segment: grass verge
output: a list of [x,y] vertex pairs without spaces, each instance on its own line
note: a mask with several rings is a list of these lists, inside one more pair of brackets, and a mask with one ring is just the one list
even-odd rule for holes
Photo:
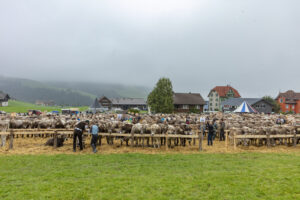
[[[47,111],[47,112],[56,111],[60,111],[61,113],[61,109],[64,109],[64,107],[58,106],[40,106],[33,104],[25,102],[12,100],[9,100],[9,105],[6,107],[0,107],[0,110],[9,113],[15,112],[18,113],[25,113],[29,111],[27,110],[41,110],[42,112]],[[86,106],[81,106],[83,107],[78,107],[80,111],[83,111],[88,109],[88,107]]]
[[300,154],[274,154],[252,153],[241,153],[239,154],[192,154],[188,155],[178,154],[158,154],[154,155],[138,154],[84,155],[44,155],[0,156],[0,199],[286,199],[300,199]]

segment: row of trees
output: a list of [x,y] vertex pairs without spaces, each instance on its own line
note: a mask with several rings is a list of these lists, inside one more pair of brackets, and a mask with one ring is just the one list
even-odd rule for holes
[[[173,89],[171,80],[167,78],[160,78],[155,87],[148,96],[148,104],[153,112],[158,113],[171,113],[174,111],[173,98]],[[279,113],[280,111],[280,105],[273,98],[269,96],[267,96],[263,97],[263,99],[271,104],[275,113]]]

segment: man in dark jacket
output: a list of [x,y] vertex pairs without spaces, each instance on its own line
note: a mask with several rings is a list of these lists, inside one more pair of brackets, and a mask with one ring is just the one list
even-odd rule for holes
[[84,131],[86,127],[89,123],[89,122],[87,119],[84,123],[83,121],[76,124],[75,127],[73,137],[73,152],[76,152],[76,140],[78,137],[79,142],[80,150],[83,150],[82,140],[82,136]]
[[220,126],[220,141],[225,141],[225,123],[223,119],[221,119]]
[[212,147],[213,143],[213,139],[214,131],[214,127],[212,123],[211,122],[207,122],[208,136],[208,146],[211,145]]

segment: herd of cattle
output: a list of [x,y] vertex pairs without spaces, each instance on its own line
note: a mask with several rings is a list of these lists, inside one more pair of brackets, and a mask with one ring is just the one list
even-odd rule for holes
[[[98,114],[94,115],[68,116],[61,115],[55,116],[16,116],[12,118],[9,116],[0,116],[0,129],[4,131],[9,128],[16,129],[33,129],[37,128],[44,129],[61,128],[73,129],[78,121],[89,120],[89,125],[96,124],[99,126],[99,131],[105,133],[124,133],[147,134],[172,134],[187,135],[198,134],[199,130],[205,129],[205,123],[209,121],[216,121],[217,126],[223,118],[226,126],[226,129],[230,131],[230,135],[234,134],[241,135],[264,135],[268,133],[272,135],[281,134],[293,134],[295,131],[295,125],[300,122],[300,115],[280,115],[250,114],[235,114],[212,113],[208,114],[176,114],[132,115]],[[245,145],[249,145],[254,142],[249,139],[247,140],[239,140],[239,143]],[[183,146],[186,144],[186,140],[174,140],[174,144]],[[283,143],[282,139],[277,141],[275,139],[271,141],[273,145]],[[262,138],[261,140],[254,140],[260,145],[265,144],[265,142]],[[155,145],[159,146],[165,141],[156,141]],[[125,139],[127,145],[129,141]]]

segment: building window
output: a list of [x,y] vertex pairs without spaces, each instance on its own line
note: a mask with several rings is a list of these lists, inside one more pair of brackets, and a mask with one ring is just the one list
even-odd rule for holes
[[212,106],[212,103],[210,103],[210,106]]
[[295,109],[295,106],[293,104],[292,109]]
[[283,99],[281,97],[280,102],[281,103],[283,103]]
[[290,108],[289,107],[289,105],[286,105],[286,109]]
[[218,103],[216,103],[215,106],[218,106]]
[[189,109],[189,105],[183,105],[183,109]]
[[196,105],[196,109],[200,109],[200,105]]

